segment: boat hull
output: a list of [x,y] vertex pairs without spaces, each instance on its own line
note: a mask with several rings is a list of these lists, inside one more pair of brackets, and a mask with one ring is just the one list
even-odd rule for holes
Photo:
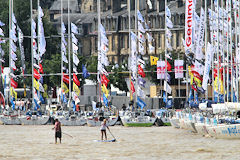
[[42,117],[34,116],[31,117],[27,116],[22,116],[19,118],[22,125],[43,125],[47,124],[48,121],[50,117],[48,116],[40,116]]
[[133,121],[129,119],[121,118],[123,119],[121,119],[124,126],[129,127],[151,127],[154,123],[156,120],[156,118],[150,118],[149,120],[145,121]]
[[1,122],[6,125],[20,125],[21,124],[20,120],[17,115],[15,116],[6,116],[2,115],[0,118]]
[[179,119],[175,118],[171,118],[170,120],[171,126],[175,127],[176,128],[180,128],[179,121]]

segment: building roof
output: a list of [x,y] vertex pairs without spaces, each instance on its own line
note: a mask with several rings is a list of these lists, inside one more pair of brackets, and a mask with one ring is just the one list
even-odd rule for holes
[[[72,13],[76,13],[81,11],[80,10],[78,6],[78,0],[69,0],[70,10],[72,10]],[[60,11],[61,9],[61,0],[56,0],[58,1],[54,1],[53,5],[50,7],[50,11]],[[63,7],[64,9],[68,9],[68,0],[62,0],[63,2]]]

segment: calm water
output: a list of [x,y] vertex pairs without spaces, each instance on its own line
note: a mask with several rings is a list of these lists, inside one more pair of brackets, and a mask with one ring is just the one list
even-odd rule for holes
[[[174,159],[197,159],[214,159],[219,160],[224,159],[228,160],[235,159],[240,159],[239,146],[240,148],[240,140],[224,140],[202,137],[184,130],[175,129],[171,127],[132,128],[128,128],[120,126],[109,127],[117,139],[117,143],[103,143],[95,142],[93,141],[100,138],[100,132],[98,127],[89,127],[85,126],[81,127],[71,127],[63,126],[62,131],[73,136],[73,138],[63,134],[62,144],[54,144],[54,131],[50,130],[53,126],[48,125],[44,126],[12,126],[0,125],[0,159],[20,159],[67,159],[90,159],[112,160],[119,159],[154,159],[161,160],[165,159],[169,160]],[[108,134],[109,139],[113,138]]]

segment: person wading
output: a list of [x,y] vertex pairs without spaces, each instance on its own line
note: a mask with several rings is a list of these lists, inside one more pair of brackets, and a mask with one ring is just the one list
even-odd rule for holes
[[55,119],[55,124],[54,128],[51,129],[55,129],[55,144],[57,144],[57,138],[59,138],[61,144],[62,131],[61,133],[61,123],[57,120],[59,119]]

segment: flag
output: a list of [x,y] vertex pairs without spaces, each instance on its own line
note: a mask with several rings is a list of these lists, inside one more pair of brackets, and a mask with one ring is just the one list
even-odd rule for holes
[[42,64],[39,64],[39,72],[43,74],[44,73],[43,70]]
[[171,94],[172,90],[169,84],[165,81],[164,82],[164,89],[167,93]]
[[104,93],[103,94],[103,101],[106,107],[107,106],[108,108],[108,100]]
[[107,98],[109,94],[109,92],[105,85],[103,83],[102,87],[101,87],[103,92],[106,96]]
[[175,78],[178,79],[183,78],[183,60],[176,60],[175,59],[174,64]]
[[90,75],[87,70],[87,69],[84,64],[82,64],[82,68],[83,76],[85,79],[89,77]]
[[11,85],[13,88],[17,88],[18,84],[16,81],[15,82],[13,78],[11,78]]
[[94,101],[92,101],[92,107],[94,111],[97,111],[99,109],[95,106],[98,104]]
[[168,99],[167,101],[166,108],[171,108],[172,106],[172,99]]
[[38,92],[38,96],[40,101],[41,101],[42,104],[45,104],[44,98],[42,96],[40,92]]
[[138,74],[142,76],[144,78],[146,76],[141,66],[142,65],[138,65]]
[[80,62],[76,54],[73,53],[73,62],[77,67],[79,63]]
[[145,98],[146,96],[144,92],[141,88],[142,87],[138,87],[137,91],[137,95],[142,98]]
[[33,83],[34,89],[35,87],[38,91],[39,89],[39,85],[38,80],[37,82],[35,78],[34,80]]
[[37,70],[35,68],[34,70],[34,79],[35,77],[38,81],[41,77],[41,76]]
[[140,11],[138,9],[137,12],[138,20],[140,20],[143,24],[145,22],[143,17]]
[[26,92],[26,85],[24,83],[24,96],[25,98],[27,93]]
[[76,111],[76,107],[74,99],[72,102],[73,110],[74,111]]
[[80,93],[80,90],[78,86],[77,87],[77,83],[76,85],[74,81],[73,86],[73,90],[79,97]]
[[147,0],[147,4],[148,4],[150,11],[152,8],[152,4],[151,0]]
[[40,106],[37,101],[38,100],[34,99],[35,109],[36,110],[40,108]]
[[138,21],[138,30],[143,33],[145,33],[146,32],[141,22]]
[[105,29],[102,24],[99,24],[99,29],[101,33],[106,35],[106,33]]
[[155,47],[153,47],[150,43],[149,46],[149,53],[154,53],[155,49]]
[[5,25],[2,21],[0,21],[0,25],[1,27]]
[[15,110],[15,103],[13,102],[13,98],[10,98],[10,99],[12,106],[12,110]]
[[142,110],[146,105],[146,104],[143,100],[138,97],[137,98],[137,106],[141,107]]
[[172,68],[170,63],[167,61],[167,71],[171,71],[171,67]]
[[139,75],[138,80],[138,84],[144,88],[145,88],[146,81],[141,77]]
[[10,95],[15,98],[16,101],[17,99],[17,93],[11,86],[10,91]]
[[169,8],[168,7],[167,5],[166,8],[165,7],[167,17],[171,18],[171,12]]
[[73,23],[71,23],[71,30],[74,34],[78,34],[78,30],[77,26]]
[[44,98],[48,98],[47,89],[48,89],[47,84],[44,84],[44,89],[45,93],[44,91],[43,96]]
[[62,83],[62,92],[67,93],[69,92],[69,90],[66,84],[64,83]]
[[135,88],[133,82],[131,80],[131,86],[130,87],[133,94],[135,92]]
[[68,75],[65,73],[63,73],[63,81],[68,84],[69,84],[69,75]]
[[71,34],[72,38],[72,42],[77,45],[78,41],[74,34],[73,33]]
[[103,74],[101,77],[101,82],[103,85],[104,83],[106,87],[107,86],[109,82],[109,81],[105,75]]
[[80,86],[80,82],[79,79],[78,79],[76,74],[74,72],[73,74],[73,79],[74,83],[78,86]]
[[157,61],[160,59],[158,57],[150,56],[150,61],[151,67],[153,65],[157,65]]
[[163,102],[166,103],[167,101],[167,99],[165,91],[163,91]]
[[151,34],[149,33],[145,33],[147,34],[147,38],[149,42],[152,42],[153,40],[153,38]]
[[173,28],[173,24],[171,20],[167,17],[166,18],[166,24],[168,28],[172,29]]

